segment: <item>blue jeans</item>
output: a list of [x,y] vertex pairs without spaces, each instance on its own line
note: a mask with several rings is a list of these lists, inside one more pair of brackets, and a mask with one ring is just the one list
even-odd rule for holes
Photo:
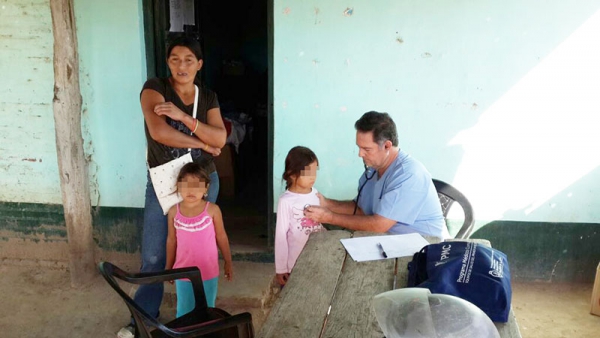
[[[155,192],[149,174],[147,180],[144,215],[141,249],[141,272],[156,272],[165,270],[166,260],[166,242],[168,231],[167,217],[163,213]],[[153,284],[140,285],[134,297],[134,301],[138,304],[152,317],[157,318],[162,300],[164,289],[163,283],[157,283]],[[209,187],[207,200],[215,204],[219,191],[219,179],[216,171],[208,175],[211,181]]]

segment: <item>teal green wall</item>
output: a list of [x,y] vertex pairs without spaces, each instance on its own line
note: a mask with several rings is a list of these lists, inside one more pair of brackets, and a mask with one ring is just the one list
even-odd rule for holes
[[53,46],[52,25],[48,0],[31,0],[27,1],[9,0],[0,2],[0,73],[2,77],[0,84],[0,201],[42,203],[61,203],[61,196],[56,152],[53,111],[52,107],[53,91]]
[[[511,258],[511,268],[517,278],[549,280],[590,280],[600,256],[597,234],[600,218],[600,134],[596,130],[600,124],[600,2],[591,0],[534,2],[359,0],[353,2],[304,0],[294,1],[274,0],[273,110],[274,114],[274,196],[283,192],[280,179],[286,152],[299,143],[314,149],[322,163],[316,187],[330,197],[352,199],[362,167],[354,142],[353,122],[367,110],[389,111],[399,126],[400,146],[422,161],[435,177],[453,184],[470,198],[478,219],[476,237],[488,238]],[[83,131],[90,172],[94,213],[94,237],[101,249],[131,252],[138,250],[145,182],[143,120],[139,105],[139,91],[146,77],[141,1],[97,1],[75,0],[80,60],[80,76],[83,105]],[[0,250],[3,242],[66,242],[56,159],[52,109],[53,83],[51,18],[47,0],[0,1],[0,72],[5,80],[0,83]]]
[[139,103],[139,94],[146,77],[145,44],[143,36],[142,0],[130,1],[111,0],[101,1],[74,0],[80,57],[80,77],[83,100],[83,127],[86,150],[90,163],[90,180],[92,192],[92,204],[102,206],[143,207],[146,178],[145,173],[145,140],[143,132],[143,117]]
[[[145,184],[145,171],[143,119],[139,106],[139,91],[146,78],[145,51],[144,46],[141,1],[98,1],[74,0],[80,59],[80,80],[83,103],[82,129],[90,173],[91,197],[93,205],[128,207],[142,207]],[[61,204],[61,197],[55,143],[54,122],[52,104],[54,79],[53,74],[53,45],[52,24],[48,0],[8,1],[0,2],[0,72],[5,80],[0,83],[0,201],[52,204]]]
[[499,2],[430,0],[424,1],[291,1],[275,0],[274,17],[274,195],[282,193],[281,177],[286,152],[298,143],[313,148],[320,160],[320,170],[316,187],[328,197],[350,199],[355,196],[362,163],[357,154],[353,124],[367,110],[389,111],[398,125],[400,146],[422,161],[435,177],[453,184],[467,196],[473,205],[478,221],[506,220],[534,222],[567,222],[600,223],[600,151],[600,113],[600,2],[595,0],[527,2],[512,0]]

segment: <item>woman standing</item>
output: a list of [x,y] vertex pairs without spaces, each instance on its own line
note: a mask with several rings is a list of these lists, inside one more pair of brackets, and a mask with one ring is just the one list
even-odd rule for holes
[[[215,93],[201,86],[197,76],[203,65],[201,47],[197,41],[189,37],[182,37],[172,41],[167,50],[167,62],[171,75],[166,78],[152,78],[144,84],[141,94],[141,105],[145,122],[145,131],[147,143],[147,161],[150,168],[164,164],[187,153],[190,147],[193,161],[204,167],[209,173],[211,183],[208,192],[207,201],[215,203],[219,189],[219,180],[212,157],[219,155],[226,140],[226,132]],[[142,263],[141,272],[154,272],[164,270],[166,261],[167,218],[163,213],[149,176],[146,189],[143,232],[141,248]],[[133,299],[151,316],[158,317],[163,294],[163,283],[140,286]],[[133,337],[133,328],[131,324],[119,331],[118,337]],[[193,117],[195,85],[199,88],[197,116]]]

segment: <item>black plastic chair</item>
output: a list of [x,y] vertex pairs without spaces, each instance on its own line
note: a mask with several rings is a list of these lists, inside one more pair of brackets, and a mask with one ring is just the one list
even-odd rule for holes
[[[250,338],[254,337],[251,314],[246,312],[232,316],[228,313],[218,308],[209,308],[206,301],[200,272],[198,267],[182,268],[153,273],[146,273],[130,274],[108,262],[100,262],[98,267],[103,276],[109,284],[122,298],[128,307],[133,319],[135,327],[135,337],[147,338],[154,337],[215,337],[222,338],[228,337]],[[133,284],[144,284],[159,283],[177,279],[188,278],[191,282],[193,287],[196,307],[191,312],[168,323],[163,324],[151,317],[121,289],[114,277]]]
[[438,193],[444,217],[446,218],[453,203],[456,202],[461,206],[464,212],[464,221],[462,226],[454,238],[461,239],[466,239],[470,237],[474,227],[474,214],[472,206],[466,197],[458,190],[449,184],[433,178],[433,182]]

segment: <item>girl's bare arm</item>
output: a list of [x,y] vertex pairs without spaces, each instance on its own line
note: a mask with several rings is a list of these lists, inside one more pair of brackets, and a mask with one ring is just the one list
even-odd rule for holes
[[233,276],[232,265],[232,261],[228,237],[225,230],[222,217],[221,211],[219,207],[215,204],[211,204],[211,214],[215,228],[215,232],[217,244],[225,263],[224,266],[225,277],[229,280],[232,280]]
[[176,214],[176,210],[177,206],[171,207],[167,216],[168,218],[168,235],[166,245],[166,264],[165,269],[167,270],[172,269],[175,261],[176,255],[177,242],[175,230],[174,225],[174,218]]

